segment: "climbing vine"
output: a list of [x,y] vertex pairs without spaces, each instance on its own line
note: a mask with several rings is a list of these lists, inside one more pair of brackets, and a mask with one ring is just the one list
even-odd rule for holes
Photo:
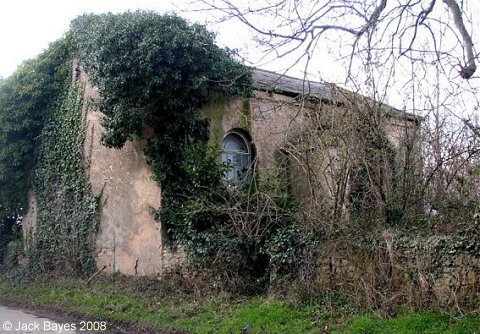
[[78,48],[80,59],[93,84],[98,85],[100,92],[100,98],[97,102],[98,109],[107,116],[103,123],[105,131],[102,137],[103,143],[109,147],[119,148],[134,135],[143,137],[147,129],[153,130],[155,136],[147,138],[147,147],[145,151],[157,180],[162,183],[162,189],[166,190],[170,185],[169,179],[178,178],[179,164],[184,158],[185,148],[188,141],[203,142],[207,141],[207,123],[199,117],[200,108],[211,96],[212,92],[220,90],[230,95],[248,94],[251,82],[251,77],[248,69],[235,60],[231,51],[222,49],[215,45],[213,34],[207,31],[205,27],[197,24],[190,24],[178,16],[139,11],[121,14],[83,15],[72,22],[73,36]]
[[92,105],[104,114],[102,143],[108,147],[121,148],[127,140],[139,137],[146,140],[145,153],[155,178],[162,188],[162,206],[152,214],[166,224],[172,243],[182,245],[193,263],[204,265],[215,258],[222,259],[220,268],[224,278],[233,275],[256,279],[266,278],[265,272],[269,259],[267,245],[276,230],[291,224],[294,219],[292,207],[284,204],[285,194],[270,194],[259,187],[258,176],[253,172],[242,187],[232,187],[222,182],[222,176],[228,167],[219,160],[217,146],[208,144],[208,122],[200,116],[200,108],[215,95],[246,96],[250,95],[252,81],[250,70],[235,59],[233,52],[217,47],[214,42],[214,35],[200,25],[191,24],[174,15],[160,15],[149,11],[119,14],[85,15],[72,21],[71,32],[63,41],[65,50],[62,67],[50,69],[52,76],[63,75],[36,132],[40,140],[36,147],[37,153],[34,186],[38,204],[35,241],[31,254],[35,263],[45,271],[61,267],[78,274],[90,273],[95,267],[93,257],[93,240],[97,226],[97,200],[92,195],[85,173],[84,143],[85,139],[85,124],[81,118],[82,88],[68,80],[73,54],[78,58],[92,83],[99,88],[100,96]]
[[163,194],[162,208],[155,213],[165,225],[172,240],[176,243],[182,245],[188,256],[188,264],[206,269],[216,279],[218,284],[231,291],[246,293],[255,293],[264,290],[270,282],[270,273],[282,275],[295,269],[295,256],[285,255],[281,258],[280,254],[289,247],[288,242],[298,244],[300,239],[296,230],[298,207],[296,201],[266,180],[260,181],[260,176],[252,170],[238,185],[226,184],[223,180],[223,175],[229,167],[218,159],[218,151],[214,145],[205,147],[197,144],[188,144],[186,152],[186,158],[180,165],[186,187],[180,188],[181,183],[174,193]]
[[25,61],[12,76],[0,81],[0,254],[4,250],[7,244],[15,238],[20,237],[19,229],[22,215],[26,212],[28,192],[31,187],[42,130],[46,119],[52,110],[56,108],[62,99],[69,72],[69,63],[71,50],[68,36],[50,44],[49,48],[34,59]]
[[47,119],[42,135],[42,142],[35,177],[35,191],[38,203],[37,229],[33,255],[43,270],[50,271],[61,267],[63,271],[69,270],[78,275],[92,272],[96,266],[93,258],[94,238],[98,223],[97,211],[98,207],[97,199],[93,196],[85,172],[84,153],[85,131],[85,121],[82,117],[82,88],[76,83],[68,87],[68,92],[62,104],[51,113]]
[[63,96],[65,84],[68,79],[70,54],[68,37],[52,43],[47,50],[34,59],[24,62],[13,75],[0,82],[0,220],[6,217],[21,215],[26,208],[28,191],[31,185],[36,154],[45,120],[51,109],[57,105]]
[[252,174],[242,187],[230,187],[221,180],[227,166],[220,161],[217,146],[208,146],[208,124],[200,115],[200,108],[216,94],[231,96],[249,96],[252,82],[250,70],[235,60],[232,52],[218,47],[214,42],[214,35],[200,25],[191,25],[175,15],[159,15],[150,11],[119,14],[85,15],[72,22],[73,37],[78,47],[79,58],[92,83],[99,87],[100,97],[95,106],[107,116],[103,123],[105,130],[101,141],[108,147],[119,148],[134,136],[146,139],[145,153],[155,177],[162,189],[162,204],[160,209],[153,211],[154,216],[165,225],[174,244],[183,246],[191,263],[204,266],[216,261],[216,271],[223,277],[243,277],[248,280],[264,279],[268,265],[267,241],[277,229],[290,224],[294,218],[291,210],[281,202],[283,195],[271,196],[258,187],[257,176]]
[[85,138],[84,124],[81,117],[81,87],[71,83],[72,67],[72,58],[75,50],[69,33],[65,37],[53,43],[35,59],[27,61],[11,76],[0,83],[0,217],[2,228],[2,239],[0,249],[13,238],[6,234],[14,230],[11,224],[18,226],[27,208],[28,191],[32,189],[37,201],[37,217],[34,242],[28,251],[30,258],[29,265],[37,269],[70,271],[76,274],[83,274],[92,271],[95,266],[92,255],[92,245],[97,219],[97,202],[91,194],[85,174],[85,165],[83,161],[83,145]]

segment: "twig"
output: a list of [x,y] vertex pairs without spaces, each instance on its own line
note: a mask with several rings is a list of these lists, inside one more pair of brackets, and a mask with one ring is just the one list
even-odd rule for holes
[[88,286],[92,280],[104,270],[108,267],[105,264],[104,266],[92,275],[87,281],[85,285]]

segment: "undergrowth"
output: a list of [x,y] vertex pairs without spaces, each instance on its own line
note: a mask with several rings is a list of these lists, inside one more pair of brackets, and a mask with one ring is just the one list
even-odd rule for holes
[[260,296],[248,299],[238,296],[223,294],[197,294],[187,290],[173,292],[169,289],[174,285],[164,282],[167,288],[163,290],[161,281],[145,278],[131,279],[115,275],[109,278],[98,278],[88,286],[81,280],[69,279],[41,281],[18,285],[6,280],[0,283],[0,301],[20,301],[23,305],[40,307],[44,305],[56,306],[66,312],[72,312],[85,318],[106,321],[111,329],[117,323],[137,324],[141,328],[148,328],[152,331],[163,329],[187,330],[192,333],[239,333],[243,329],[248,329],[247,333],[255,334],[294,333],[386,333],[398,334],[436,333],[475,334],[480,327],[480,319],[472,315],[457,317],[438,312],[420,313],[405,312],[392,318],[383,318],[370,314],[360,313],[340,296],[319,295],[307,303],[276,299]]
[[35,192],[38,203],[38,214],[36,224],[36,232],[33,246],[30,252],[31,264],[36,270],[47,271],[62,269],[65,274],[69,273],[77,275],[92,273],[96,267],[93,257],[94,243],[94,238],[98,223],[98,201],[92,194],[85,170],[84,153],[85,129],[86,125],[81,112],[83,103],[82,96],[82,87],[77,83],[73,83],[68,89],[68,93],[60,107],[53,111],[47,120],[42,135],[42,141],[35,176]]

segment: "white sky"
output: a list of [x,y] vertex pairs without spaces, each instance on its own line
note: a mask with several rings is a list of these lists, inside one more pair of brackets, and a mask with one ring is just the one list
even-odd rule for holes
[[[76,17],[84,13],[122,12],[139,9],[154,10],[160,13],[175,12],[192,22],[207,23],[208,17],[199,13],[185,12],[180,12],[178,8],[189,8],[186,0],[78,0],[74,1],[62,0],[0,0],[0,76],[5,78],[12,74],[23,61],[37,56],[41,51],[47,48],[49,43],[59,39],[69,28],[70,22]],[[260,59],[261,53],[252,45],[252,36],[246,28],[240,22],[229,21],[228,24],[218,25],[207,24],[208,29],[217,33],[217,42],[220,46],[235,49],[242,49],[242,55],[250,59]],[[277,61],[266,64],[260,63],[248,64],[276,71],[283,71],[292,65],[291,61],[286,60],[281,62]],[[303,76],[303,67],[299,65],[297,70],[289,71],[290,75]],[[316,65],[328,69],[332,64],[324,63]]]
[[[170,0],[80,0],[73,1],[63,0],[1,0],[0,5],[0,76],[5,78],[13,73],[15,69],[22,61],[36,56],[52,42],[61,37],[68,30],[70,21],[84,13],[121,12],[138,9],[148,9],[157,11],[161,13],[176,11],[175,7]],[[189,20],[193,21],[196,19],[189,14]],[[238,42],[238,38],[231,40]],[[235,34],[234,29],[230,32]]]
[[[186,3],[190,0],[77,0],[73,1],[63,0],[0,0],[0,76],[5,78],[12,74],[18,65],[27,59],[35,57],[52,42],[61,37],[68,30],[71,20],[84,13],[121,12],[129,10],[143,9],[154,10],[160,13],[175,12],[193,22],[207,23],[207,17],[201,14],[192,12],[179,12],[179,7],[190,8]],[[241,54],[250,60],[259,59],[261,55],[252,42],[252,36],[241,23],[230,21],[226,24],[220,25],[207,24],[208,29],[217,33],[217,43],[221,46],[225,47],[242,49]],[[344,78],[345,68],[334,62],[328,50],[321,49],[313,67],[309,67],[310,74],[309,78],[315,80],[322,79],[332,82],[339,82],[339,78]],[[291,59],[277,59],[271,63],[263,64],[258,62],[248,64],[279,72],[283,72],[292,65]],[[301,77],[305,68],[301,64],[297,64],[296,68],[288,72],[289,75]],[[403,92],[402,91],[399,98],[392,97],[391,102],[400,107],[402,103],[393,100],[401,100]],[[474,14],[480,14],[480,10],[476,8]],[[471,0],[475,6],[477,0]],[[333,43],[334,47],[339,43]]]

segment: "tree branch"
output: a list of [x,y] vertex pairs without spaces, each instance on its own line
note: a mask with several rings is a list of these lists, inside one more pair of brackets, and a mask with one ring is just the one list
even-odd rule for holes
[[380,15],[385,8],[387,3],[387,0],[382,0],[379,6],[375,9],[370,18],[367,22],[361,29],[358,33],[356,37],[360,37],[369,29],[376,26],[378,22]]
[[455,24],[459,32],[463,39],[464,45],[467,55],[467,60],[465,66],[463,66],[460,72],[460,76],[465,79],[471,78],[475,72],[477,67],[476,66],[474,53],[473,48],[473,41],[464,24],[461,10],[458,4],[455,0],[442,0],[447,6],[453,16]]

